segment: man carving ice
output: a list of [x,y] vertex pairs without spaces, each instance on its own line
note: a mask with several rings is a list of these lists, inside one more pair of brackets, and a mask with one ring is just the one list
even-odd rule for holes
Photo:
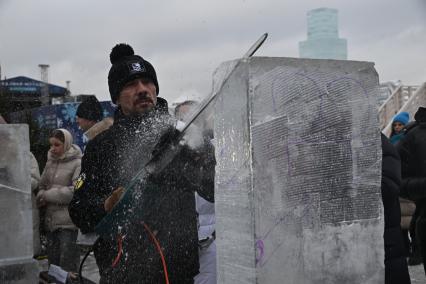
[[[141,198],[135,201],[137,214],[127,212],[126,219],[120,227],[120,235],[116,237],[101,237],[94,246],[95,255],[101,276],[101,283],[180,283],[193,283],[193,278],[198,272],[198,242],[194,190],[211,202],[213,198],[214,160],[212,147],[204,143],[194,150],[185,146],[164,169],[151,175],[142,183],[136,185]],[[113,126],[88,143],[82,163],[82,173],[75,189],[74,197],[69,207],[70,214],[75,224],[85,233],[93,231],[95,227],[113,208],[119,199],[123,189],[145,162],[150,160],[154,154],[162,151],[178,133],[174,121],[167,112],[167,102],[158,96],[159,88],[155,69],[148,61],[137,55],[129,45],[119,44],[114,47],[110,55],[112,66],[109,73],[108,82],[112,101],[118,106],[115,116]]]

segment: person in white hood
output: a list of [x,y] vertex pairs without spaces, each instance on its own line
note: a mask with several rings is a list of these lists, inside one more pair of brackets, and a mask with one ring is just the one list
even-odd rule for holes
[[37,195],[37,204],[39,208],[45,207],[46,211],[46,215],[44,225],[47,231],[47,248],[49,265],[52,264],[58,265],[67,271],[77,271],[79,262],[79,250],[76,244],[77,233],[77,229],[71,220],[68,211],[68,206],[73,196],[74,183],[80,173],[82,152],[78,146],[74,144],[70,132],[64,129],[56,129],[51,134],[49,139],[50,147],[48,154],[48,159],[40,180],[39,187],[39,191]]

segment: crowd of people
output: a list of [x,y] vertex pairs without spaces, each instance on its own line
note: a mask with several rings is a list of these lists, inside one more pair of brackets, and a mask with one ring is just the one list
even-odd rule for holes
[[[101,283],[216,283],[216,261],[214,191],[214,174],[215,162],[212,130],[202,126],[198,128],[201,138],[198,143],[189,143],[187,136],[177,148],[175,138],[181,133],[179,125],[188,121],[188,116],[198,105],[198,101],[186,101],[177,106],[173,115],[169,114],[167,101],[159,96],[159,84],[154,66],[133,51],[129,45],[119,44],[112,49],[110,56],[111,66],[108,76],[108,84],[112,102],[118,106],[113,118],[104,118],[101,105],[94,96],[83,101],[76,111],[76,121],[89,142],[83,151],[74,143],[71,133],[65,129],[55,129],[49,136],[48,159],[41,176],[36,159],[31,153],[31,183],[33,207],[34,251],[35,255],[43,254],[39,229],[45,233],[47,241],[46,248],[48,263],[62,267],[66,271],[77,272],[80,261],[78,239],[95,234],[101,221],[108,216],[116,216],[121,223],[117,234],[101,234],[93,238],[91,243],[99,270]],[[413,122],[409,122],[408,112],[397,113],[393,120],[390,140],[382,134],[382,195],[385,217],[384,240],[385,248],[385,283],[410,283],[407,264],[421,264],[426,254],[426,108],[419,107]],[[168,159],[167,163],[152,170],[143,180],[133,180],[143,165],[156,160],[160,166],[162,159]],[[168,147],[179,149],[171,156],[166,155]],[[132,198],[130,205],[116,206],[124,203],[126,195]],[[125,210],[125,214],[117,214],[117,210]],[[132,188],[139,193],[130,195]]]

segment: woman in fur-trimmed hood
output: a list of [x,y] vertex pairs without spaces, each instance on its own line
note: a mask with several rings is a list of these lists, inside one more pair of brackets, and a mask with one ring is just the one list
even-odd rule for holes
[[79,147],[73,143],[71,133],[64,129],[56,129],[51,134],[49,139],[50,147],[48,154],[48,160],[42,174],[39,186],[39,191],[37,195],[37,203],[38,207],[45,207],[46,211],[46,215],[44,225],[48,233],[48,245],[47,247],[49,264],[54,264],[60,266],[67,271],[77,271],[79,260],[79,256],[78,249],[76,245],[77,232],[77,228],[72,222],[68,212],[68,205],[73,196],[73,192],[74,182],[80,173],[82,153]]

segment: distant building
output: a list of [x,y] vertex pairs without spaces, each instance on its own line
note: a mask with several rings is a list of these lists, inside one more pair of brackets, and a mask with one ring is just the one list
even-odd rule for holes
[[304,58],[329,59],[334,59],[347,60],[347,39],[339,38],[338,31],[338,10],[327,8],[321,8],[312,10],[307,13],[307,26],[308,30],[307,35],[307,40],[299,42],[299,57]]
[[23,76],[18,76],[10,79],[0,80],[0,98],[2,105],[2,109],[9,113],[18,111],[52,104],[52,102],[63,101],[69,96],[69,91],[65,88],[57,85],[49,84],[30,78]]
[[[48,138],[52,130],[58,128],[65,128],[72,134],[74,143],[78,145],[83,149],[87,142],[87,138],[83,133],[76,122],[76,112],[80,102],[66,102],[66,103],[47,105],[35,108],[27,109],[21,111],[10,113],[8,115],[7,121],[10,123],[24,123],[29,125],[30,133],[30,149],[35,156],[42,172],[47,159],[47,152],[49,149]],[[115,106],[109,101],[100,102],[104,113],[104,117],[113,117],[115,110]],[[73,97],[81,100],[85,95]]]

